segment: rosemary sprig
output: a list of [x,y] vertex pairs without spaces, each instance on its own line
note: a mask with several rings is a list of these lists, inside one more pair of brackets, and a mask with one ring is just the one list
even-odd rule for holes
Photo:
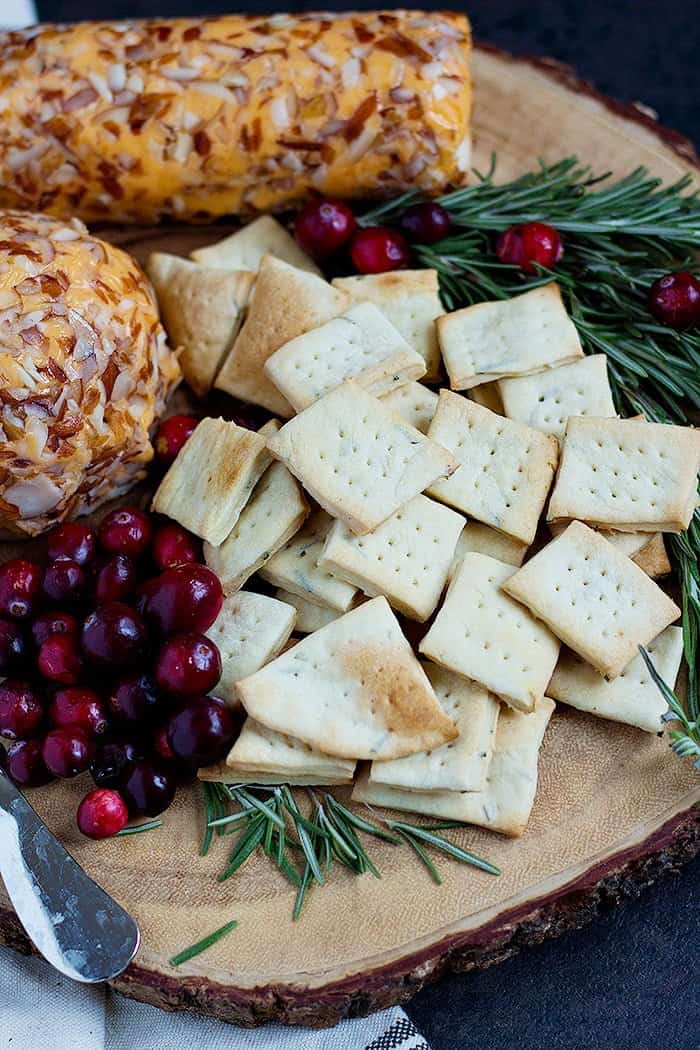
[[668,705],[668,710],[662,717],[663,722],[679,722],[683,730],[669,729],[672,750],[682,758],[693,757],[695,767],[700,769],[700,724],[697,719],[689,717],[676,694],[660,676],[645,648],[640,645],[640,651],[651,676]]
[[[312,885],[326,885],[335,862],[356,875],[368,873],[379,879],[381,874],[359,836],[367,835],[387,842],[394,846],[409,846],[421,860],[436,883],[443,881],[427,851],[433,848],[489,873],[501,874],[496,867],[436,833],[441,830],[466,826],[456,821],[444,821],[421,825],[385,819],[378,823],[354,813],[327,791],[320,796],[309,789],[311,805],[307,813],[303,812],[290,786],[267,787],[214,785],[203,783],[206,820],[205,841],[211,846],[212,839],[207,837],[207,831],[226,831],[230,826],[238,834],[227,863],[217,880],[226,881],[260,848],[296,889],[293,917],[295,921],[299,918]],[[239,807],[234,813],[221,812],[219,804],[228,806],[231,802]],[[300,871],[295,864],[300,860],[302,865]]]
[[156,819],[137,825],[123,828],[121,831],[117,832],[115,837],[127,836],[149,831],[161,827],[164,822],[160,819]]
[[226,923],[226,924],[176,955],[169,960],[171,965],[175,967],[179,966],[206,950],[238,926],[237,920]]

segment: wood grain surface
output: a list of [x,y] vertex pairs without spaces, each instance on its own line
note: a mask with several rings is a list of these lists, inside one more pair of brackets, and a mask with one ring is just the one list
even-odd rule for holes
[[[262,859],[256,858],[224,885],[215,882],[226,856],[226,839],[219,839],[206,859],[197,856],[202,817],[198,790],[182,790],[159,831],[95,845],[79,837],[74,814],[86,782],[54,785],[30,795],[32,803],[78,859],[139,921],[144,942],[135,962],[114,985],[126,994],[168,1009],[188,1009],[248,1025],[274,1020],[292,1024],[327,1024],[402,1001],[447,969],[492,964],[523,946],[587,920],[603,899],[615,899],[698,851],[700,783],[691,766],[670,754],[667,741],[559,706],[548,731],[540,758],[540,788],[528,831],[521,840],[508,840],[475,828],[455,834],[456,840],[502,867],[499,879],[447,860],[440,864],[445,884],[437,888],[410,852],[379,844],[373,853],[383,874],[382,881],[336,873],[327,887],[311,893],[301,922],[291,923],[294,890]],[[504,179],[574,152],[595,169],[623,174],[641,163],[669,181],[694,168],[693,148],[679,136],[656,127],[648,114],[605,100],[563,68],[545,60],[516,60],[494,50],[476,49],[474,68],[476,86],[475,165],[483,171],[493,150],[499,154],[498,178]],[[142,259],[154,246],[183,252],[215,238],[213,230],[113,231],[112,236]],[[202,956],[175,970],[167,958],[233,917],[240,927]],[[19,948],[29,947],[6,899],[0,891],[0,938]]]

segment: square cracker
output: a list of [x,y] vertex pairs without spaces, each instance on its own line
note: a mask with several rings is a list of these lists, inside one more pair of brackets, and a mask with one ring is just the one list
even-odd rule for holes
[[259,672],[237,684],[239,698],[250,715],[271,728],[293,735],[326,754],[353,759],[393,758],[438,746],[457,736],[456,729],[441,707],[426,675],[413,653],[385,599],[376,597],[300,641]]
[[679,610],[673,601],[632,561],[596,532],[580,522],[573,522],[561,535],[546,546],[503,584],[504,591],[523,604],[536,616],[543,620],[562,641],[608,678],[615,678],[635,656],[639,645],[646,645],[679,616]]
[[199,264],[216,269],[257,271],[265,255],[270,255],[300,269],[321,276],[321,271],[297,243],[293,236],[272,216],[264,215],[251,222],[220,241],[191,252],[189,257]]
[[475,680],[513,707],[525,711],[531,711],[543,696],[557,660],[560,644],[553,633],[522,606],[503,592],[502,586],[518,570],[484,555],[470,553],[465,555],[450,585],[444,602],[419,647],[420,652],[438,664]]
[[[653,578],[661,577],[670,573],[672,569],[666,550],[663,533],[635,532],[621,532],[601,529],[597,532],[602,536],[622,553],[629,557],[642,568],[645,573]],[[549,523],[550,534],[555,537],[559,535],[568,527],[567,523]]]
[[223,358],[231,346],[240,326],[255,278],[253,273],[246,271],[227,272],[203,267],[174,255],[155,253],[148,257],[146,270],[155,290],[162,319],[172,346],[183,348],[179,360],[185,379],[196,395],[202,397],[208,393]]
[[350,295],[353,302],[370,301],[378,307],[409,343],[425,360],[427,380],[434,380],[440,377],[440,358],[435,321],[445,313],[440,300],[438,275],[434,269],[396,271],[387,273],[355,276],[333,279],[333,285]]
[[206,634],[219,648],[222,664],[222,674],[217,686],[211,691],[231,705],[237,705],[235,682],[252,674],[277,655],[283,648],[292,633],[296,616],[294,608],[274,598],[250,592],[241,591],[224,599],[219,615]]
[[269,467],[257,484],[231,532],[220,546],[204,545],[205,563],[219,576],[225,595],[236,591],[297,533],[309,513],[309,506],[297,481],[282,463],[276,462]]
[[297,613],[294,631],[299,634],[310,634],[334,621],[342,614],[336,610],[316,604],[282,588],[278,588],[274,594],[279,600],[291,605],[296,609]]
[[456,545],[452,563],[449,570],[448,579],[452,579],[460,562],[467,553],[474,553],[483,554],[515,567],[521,567],[528,548],[527,544],[522,543],[479,522],[469,522],[465,524]]
[[234,396],[260,405],[285,418],[293,415],[293,409],[271,381],[264,369],[265,363],[273,353],[290,340],[332,319],[347,307],[347,297],[318,276],[299,269],[268,255],[263,258],[244,323],[216,379],[215,386]]
[[370,781],[366,771],[358,778],[352,796],[353,800],[445,819],[454,819],[477,825],[513,837],[519,837],[525,831],[536,795],[538,774],[538,756],[544,735],[555,706],[550,698],[544,697],[531,715],[504,708],[499,715],[494,749],[483,790],[478,792],[463,792],[447,791],[421,792],[392,787]]
[[697,503],[697,476],[700,469],[700,429],[634,420],[571,417],[566,428],[559,471],[549,504],[547,521],[563,522],[578,519],[592,525],[624,531],[678,532],[688,527]]
[[266,361],[265,370],[268,376],[297,411],[301,411],[347,379],[352,378],[372,395],[379,397],[423,375],[425,370],[424,359],[413,349],[373,303],[358,303],[334,319],[286,343]]
[[342,522],[336,521],[329,533],[319,563],[338,577],[353,583],[369,596],[384,594],[392,606],[409,618],[424,622],[435,610],[445,585],[457,542],[464,520],[461,516],[422,495],[417,495],[372,532],[362,536],[356,536]]
[[288,422],[268,443],[269,451],[284,462],[319,504],[333,516],[343,521],[358,535],[374,529],[439,477],[448,477],[456,467],[455,456],[395,416],[379,401],[350,380],[335,389]]
[[583,352],[576,328],[566,312],[558,284],[550,283],[509,299],[476,304],[445,315],[437,320],[438,337],[452,390],[464,390],[493,380],[533,373],[582,358]]
[[452,478],[435,482],[428,490],[429,495],[526,544],[532,543],[554,475],[558,456],[558,444],[555,438],[498,415],[464,397],[446,390],[441,390],[437,410],[429,428],[428,436],[451,450],[462,465]]
[[356,594],[356,587],[335,575],[320,561],[326,539],[333,525],[332,519],[322,510],[317,510],[288,544],[266,561],[259,571],[261,576],[277,587],[281,587],[319,605],[344,612],[349,609]]
[[607,355],[597,354],[534,374],[501,380],[499,387],[506,416],[541,431],[563,438],[568,417],[575,416],[616,417],[616,412],[607,372]]
[[[660,691],[650,675],[641,654],[637,654],[613,681],[607,681],[593,668],[570,650],[563,649],[548,688],[553,698],[576,708],[604,718],[635,726],[648,732],[657,733],[662,729],[661,717],[668,708]],[[646,647],[659,674],[673,689],[683,654],[683,628],[671,626],[667,628]]]
[[417,791],[445,790],[454,791],[480,791],[484,787],[487,771],[493,752],[497,722],[501,706],[496,699],[478,684],[435,665],[427,664],[425,669],[442,707],[455,724],[459,732],[459,738],[431,751],[393,760],[372,762],[369,781]]
[[236,742],[226,758],[226,763],[231,775],[238,781],[256,782],[256,776],[276,777],[279,783],[287,783],[289,776],[297,782],[302,777],[310,784],[339,784],[352,782],[356,761],[327,756],[289,735],[278,733],[262,725],[251,718],[247,718]]
[[428,428],[436,409],[438,401],[438,396],[436,392],[418,382],[412,382],[393,390],[382,398],[384,405],[422,433],[427,433]]
[[154,495],[152,507],[155,512],[164,514],[215,546],[221,544],[231,531],[257,482],[272,460],[267,450],[265,436],[219,418],[205,418],[199,423],[166,473]]

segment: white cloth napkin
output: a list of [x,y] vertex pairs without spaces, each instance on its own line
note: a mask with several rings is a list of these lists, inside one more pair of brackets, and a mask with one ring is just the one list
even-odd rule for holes
[[430,1050],[429,1046],[403,1011],[399,1007],[383,1011],[368,1018],[343,1022],[335,1028],[318,1030],[272,1026],[249,1030],[184,1013],[169,1014],[122,997],[106,987],[81,985],[64,978],[37,957],[24,957],[0,948],[0,1050],[201,1050],[335,1050]]

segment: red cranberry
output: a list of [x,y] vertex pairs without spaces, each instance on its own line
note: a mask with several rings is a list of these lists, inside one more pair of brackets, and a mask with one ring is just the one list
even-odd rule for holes
[[146,627],[141,616],[128,606],[117,602],[113,602],[100,606],[87,616],[84,622],[81,634],[82,650],[88,660],[94,665],[107,669],[127,668],[136,664],[144,657],[147,647],[147,634]]
[[176,756],[171,747],[168,739],[167,726],[162,726],[156,732],[153,739],[153,747],[156,754],[166,763],[173,763],[177,761]]
[[146,552],[150,544],[152,536],[152,525],[150,517],[143,511],[135,507],[126,507],[112,511],[103,520],[97,533],[102,549],[111,554],[125,554],[133,558],[138,558]]
[[362,274],[380,273],[408,266],[410,259],[410,249],[403,235],[397,231],[381,227],[369,227],[355,233],[350,243],[350,254],[355,268]]
[[421,243],[432,244],[446,237],[450,231],[451,221],[448,212],[440,204],[433,202],[424,202],[410,207],[405,211],[400,221],[401,230],[412,240]]
[[54,727],[76,725],[82,728],[91,735],[100,735],[106,731],[108,724],[105,706],[98,694],[92,689],[81,687],[75,687],[59,690],[55,693],[49,708],[49,718]]
[[159,714],[162,707],[161,699],[154,680],[151,676],[145,673],[135,673],[120,680],[111,691],[108,700],[109,709],[114,717],[121,722],[130,723],[141,723],[148,720]]
[[12,745],[7,751],[7,772],[11,779],[20,786],[27,787],[37,787],[49,783],[53,778],[51,774],[46,767],[42,754],[42,740],[36,739],[22,740]]
[[56,634],[51,636],[41,645],[37,659],[38,671],[47,679],[67,685],[73,685],[78,682],[82,669],[82,661],[78,646],[77,636],[70,634]]
[[161,649],[156,662],[156,682],[161,689],[175,696],[186,696],[209,692],[216,685],[221,675],[221,660],[218,648],[212,641],[202,634],[190,633],[177,635],[166,641]]
[[19,669],[25,664],[27,655],[27,646],[25,637],[20,625],[13,621],[0,619],[0,674],[7,675]]
[[215,697],[200,696],[189,699],[184,705],[169,718],[167,726],[168,740],[175,755],[178,759],[190,766],[197,767],[205,766],[216,762],[225,756],[231,748],[236,730],[236,723],[232,712],[224,702]]
[[129,819],[129,811],[126,807],[126,803],[118,791],[111,791],[106,788],[97,788],[85,796],[78,808],[78,828],[90,839],[108,839],[115,835],[125,827]]
[[136,587],[137,577],[136,568],[133,561],[125,554],[116,554],[107,559],[97,571],[95,596],[98,604],[125,600],[133,593]]
[[96,545],[94,533],[85,525],[75,522],[68,522],[57,526],[48,536],[48,556],[51,561],[62,559],[70,559],[82,567],[94,561]]
[[152,550],[153,559],[160,571],[179,565],[198,562],[201,558],[201,545],[198,539],[177,524],[173,523],[164,525],[157,530],[153,539]]
[[535,264],[551,269],[562,259],[564,251],[562,240],[557,230],[552,226],[538,222],[533,222],[511,227],[499,236],[496,243],[496,253],[501,262],[518,266],[524,273],[533,274],[537,272]]
[[59,778],[71,778],[87,770],[92,760],[94,752],[94,746],[85,730],[77,726],[67,726],[53,729],[47,733],[43,743],[42,754],[47,769],[55,776]]
[[223,592],[218,578],[206,565],[190,564],[168,569],[145,586],[143,605],[147,619],[164,635],[192,631],[202,633],[211,626],[219,614],[223,600]]
[[172,773],[161,764],[146,759],[133,764],[127,772],[122,786],[121,793],[126,802],[131,816],[157,816],[170,806],[173,800],[176,788],[175,779]]
[[318,259],[323,259],[334,253],[348,241],[356,227],[355,217],[349,207],[340,201],[328,199],[317,199],[309,202],[297,213],[295,220],[295,235],[300,246],[311,256]]
[[679,271],[664,276],[655,281],[650,288],[648,301],[650,313],[660,322],[676,329],[684,329],[700,324],[700,280],[689,272]]
[[191,416],[183,415],[174,415],[165,420],[160,426],[154,444],[156,455],[160,463],[165,466],[169,466],[174,460],[200,421]]
[[43,582],[43,592],[48,601],[60,604],[67,604],[72,605],[78,603],[84,595],[87,583],[87,578],[84,569],[73,560],[63,559],[50,563],[46,569]]
[[34,619],[31,629],[35,644],[40,647],[51,635],[62,634],[77,634],[79,625],[75,617],[64,611],[42,613]]
[[0,735],[12,740],[34,736],[42,726],[44,714],[44,705],[41,697],[29,683],[23,680],[9,678],[0,684]]
[[139,744],[132,740],[118,738],[108,740],[98,745],[90,770],[91,776],[98,787],[119,788],[127,772],[134,763],[145,758],[145,749]]
[[40,593],[43,575],[43,569],[35,563],[22,559],[13,559],[0,565],[0,615],[8,616],[14,619],[25,619],[31,615]]

